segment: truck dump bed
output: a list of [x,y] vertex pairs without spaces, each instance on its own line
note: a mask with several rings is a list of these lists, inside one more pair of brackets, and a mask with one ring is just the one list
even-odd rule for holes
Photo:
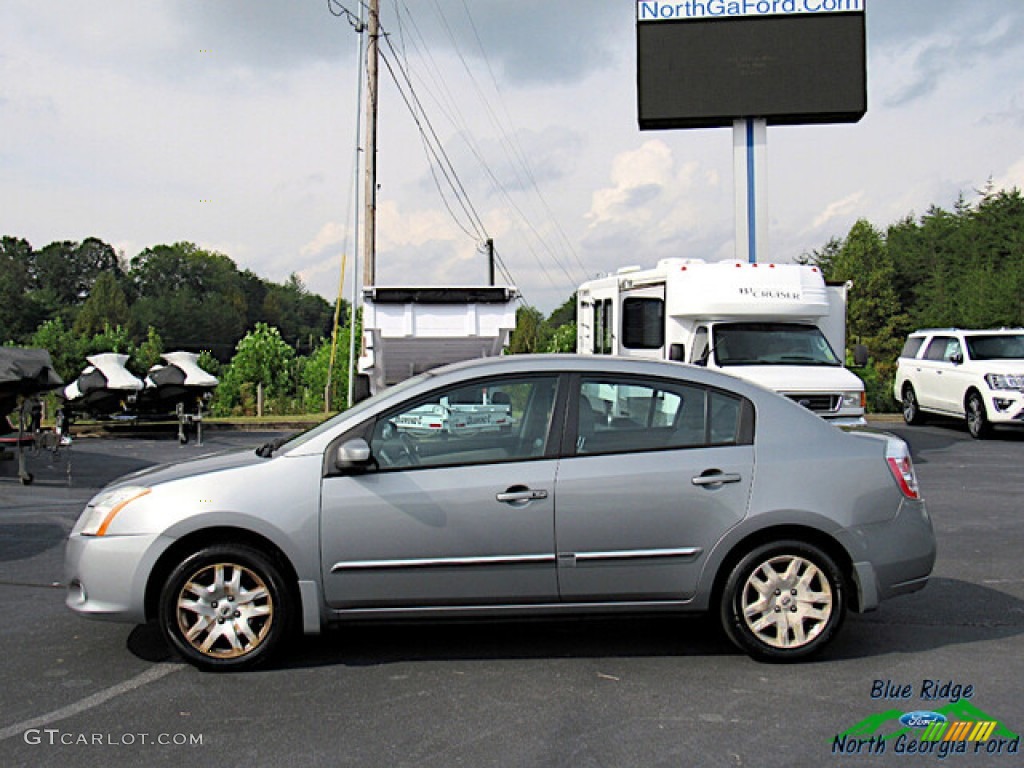
[[358,365],[358,372],[369,377],[370,389],[373,394],[423,371],[458,361],[501,354],[515,325],[515,302],[519,295],[514,287],[373,287],[364,290],[363,348]]

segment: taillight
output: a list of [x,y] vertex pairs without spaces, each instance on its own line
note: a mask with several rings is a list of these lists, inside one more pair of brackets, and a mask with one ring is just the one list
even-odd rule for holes
[[906,443],[896,438],[891,438],[887,445],[886,460],[891,472],[901,491],[908,499],[920,499],[920,493],[909,449]]

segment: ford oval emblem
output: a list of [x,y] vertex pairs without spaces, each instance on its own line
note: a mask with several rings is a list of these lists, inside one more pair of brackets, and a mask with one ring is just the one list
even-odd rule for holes
[[900,722],[905,726],[916,728],[924,728],[934,722],[946,722],[947,718],[942,714],[932,711],[913,711],[905,714],[900,717]]

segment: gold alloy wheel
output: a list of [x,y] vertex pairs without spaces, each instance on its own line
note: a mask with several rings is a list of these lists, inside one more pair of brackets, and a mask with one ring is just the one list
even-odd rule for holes
[[177,596],[176,604],[178,625],[182,638],[201,654],[218,659],[230,659],[245,656],[258,648],[268,635],[274,619],[274,604],[269,588],[261,576],[251,569],[235,563],[215,563],[199,569],[187,580]]
[[753,570],[743,587],[741,610],[746,626],[760,641],[771,647],[781,649],[794,649],[802,647],[813,641],[827,625],[833,611],[833,592],[828,578],[814,562],[801,556],[782,555],[770,558]]

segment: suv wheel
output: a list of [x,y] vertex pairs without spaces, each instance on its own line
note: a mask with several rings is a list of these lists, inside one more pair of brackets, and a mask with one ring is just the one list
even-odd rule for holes
[[966,409],[966,421],[968,430],[972,437],[979,439],[987,437],[991,430],[982,396],[976,391],[971,391],[967,397],[965,411]]
[[924,419],[919,406],[915,391],[912,385],[908,384],[904,388],[902,396],[902,413],[905,423],[909,425],[918,425],[923,423]]
[[846,595],[843,577],[835,562],[823,551],[808,543],[792,540],[771,543],[755,548],[736,564],[725,583],[720,606],[723,627],[733,643],[757,660],[783,662],[802,660],[817,653],[835,636],[843,621],[846,604]]

